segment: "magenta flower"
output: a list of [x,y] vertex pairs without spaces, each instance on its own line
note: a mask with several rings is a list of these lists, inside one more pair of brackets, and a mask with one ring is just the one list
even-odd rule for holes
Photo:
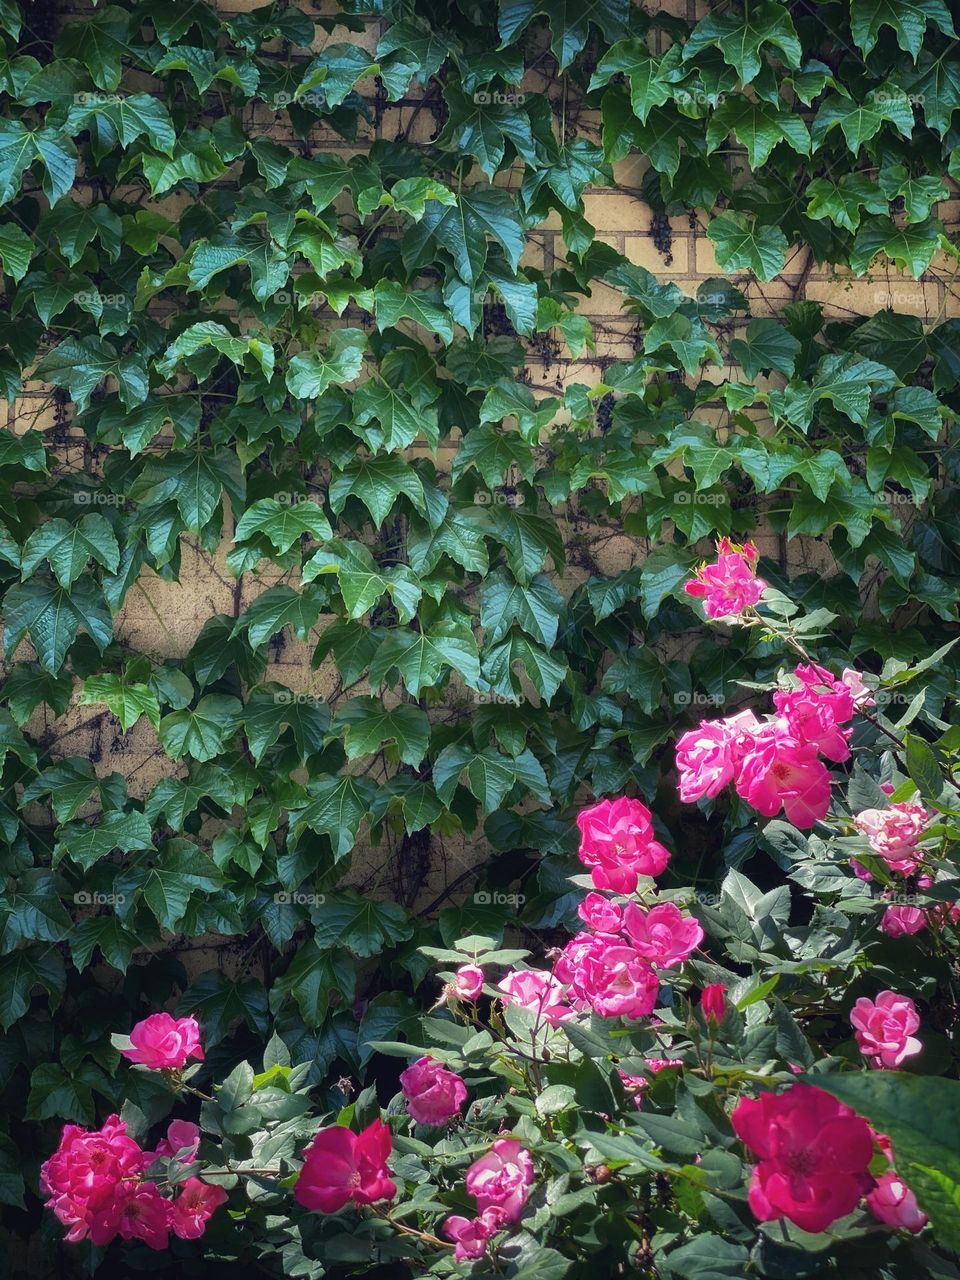
[[573,994],[599,1016],[639,1018],[649,1015],[656,1005],[659,989],[659,980],[647,960],[632,946],[605,939],[598,939],[602,945],[585,953],[575,973],[571,987]]
[[726,985],[722,983],[712,983],[703,988],[700,1001],[700,1009],[703,1016],[708,1022],[712,1021],[718,1024],[723,1021],[726,1014]]
[[534,1178],[534,1168],[531,1154],[515,1139],[502,1138],[494,1141],[489,1151],[472,1163],[467,1171],[465,1180],[467,1192],[475,1198],[481,1215],[491,1209],[501,1212],[504,1221],[513,1223],[518,1220],[529,1195],[529,1188]]
[[400,1076],[400,1083],[409,1113],[418,1124],[440,1125],[458,1113],[467,1096],[466,1084],[458,1074],[449,1070],[431,1056],[423,1056],[410,1065]]
[[764,816],[773,817],[783,808],[788,820],[801,829],[808,829],[825,816],[829,806],[831,781],[829,772],[817,755],[816,746],[799,741],[791,735],[781,721],[767,723],[753,735],[748,749],[742,760],[736,783],[736,792]]
[[155,1250],[164,1250],[168,1246],[170,1202],[163,1197],[155,1183],[142,1181],[123,1201],[116,1230],[124,1240],[139,1239]]
[[918,1233],[928,1221],[927,1217],[920,1209],[914,1194],[894,1170],[880,1176],[874,1188],[866,1197],[867,1206],[876,1219],[888,1225]]
[[880,927],[882,932],[893,938],[897,938],[918,933],[928,926],[925,912],[919,908],[912,906],[892,905],[887,907],[881,920]]
[[482,992],[484,981],[484,973],[482,968],[476,965],[466,964],[457,969],[452,983],[453,993],[460,999],[473,1001],[477,999]]
[[664,870],[670,857],[669,851],[655,840],[650,810],[642,802],[623,797],[612,801],[606,800],[579,812],[576,822],[581,832],[580,861],[590,867],[595,887],[621,893],[632,893],[636,888],[639,875],[656,876]]
[[480,1259],[486,1253],[488,1241],[504,1227],[506,1220],[502,1211],[494,1207],[489,1207],[472,1220],[458,1215],[453,1215],[447,1218],[442,1227],[443,1233],[447,1238],[455,1243],[454,1259],[458,1262]]
[[578,908],[578,914],[590,930],[602,933],[614,934],[618,932],[622,925],[623,913],[620,907],[598,892],[589,892]]
[[628,904],[624,913],[624,929],[640,955],[650,962],[663,968],[674,967],[686,959],[703,941],[705,931],[693,917],[683,914],[676,904],[667,902],[658,905],[646,912],[635,903]]
[[886,860],[891,870],[903,874],[911,874],[916,870],[917,861],[914,855],[917,844],[931,816],[923,806],[896,802],[885,809],[866,809],[854,817],[854,823],[860,833],[866,835],[871,849]]
[[755,573],[759,555],[756,547],[750,543],[739,546],[730,542],[726,537],[717,542],[717,561],[712,564],[703,563],[697,570],[694,578],[683,585],[687,595],[702,599],[705,614],[712,619],[732,617],[757,604],[768,584]]
[[496,985],[505,1002],[514,1004],[534,1014],[539,1019],[555,1026],[573,1016],[573,1010],[567,1005],[563,985],[551,974],[538,970],[512,970]]
[[886,990],[880,993],[875,1001],[862,997],[857,1000],[850,1015],[850,1021],[854,1028],[857,1045],[864,1056],[873,1060],[872,1066],[895,1070],[905,1058],[918,1054],[922,1048],[922,1042],[911,1034],[919,1028],[920,1019],[913,1001],[908,997]]
[[759,1157],[749,1187],[749,1204],[755,1216],[762,1221],[786,1218],[807,1232],[821,1233],[833,1222],[851,1212],[873,1183],[868,1168],[873,1156],[873,1134],[867,1122],[826,1092],[808,1085],[795,1084],[779,1095],[766,1093],[756,1100],[742,1099],[732,1113],[732,1124],[739,1138]]
[[677,744],[676,761],[679,772],[679,792],[683,803],[693,803],[703,797],[713,798],[736,777],[742,759],[754,731],[761,727],[761,721],[748,709],[734,716],[711,721],[702,721],[698,727],[682,735]]
[[396,1187],[390,1176],[387,1160],[393,1150],[389,1128],[378,1119],[358,1134],[343,1126],[333,1125],[319,1131],[306,1151],[304,1163],[294,1189],[294,1199],[305,1208],[323,1213],[336,1213],[350,1201],[358,1205],[368,1204],[381,1200],[392,1200],[396,1194]]
[[189,1058],[204,1059],[204,1054],[200,1041],[200,1028],[195,1018],[187,1017],[176,1019],[166,1012],[151,1015],[134,1026],[130,1034],[131,1048],[120,1051],[128,1060],[155,1070],[167,1069],[178,1070],[185,1066]]
[[190,1177],[183,1182],[181,1191],[170,1207],[169,1216],[170,1226],[176,1236],[182,1239],[198,1239],[203,1235],[208,1221],[216,1210],[228,1200],[227,1192],[221,1187],[210,1185],[195,1177]]

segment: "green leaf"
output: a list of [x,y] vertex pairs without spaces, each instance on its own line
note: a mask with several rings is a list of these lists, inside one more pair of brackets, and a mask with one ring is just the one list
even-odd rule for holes
[[314,941],[318,947],[344,946],[358,956],[364,957],[379,954],[387,947],[410,937],[413,931],[406,910],[397,903],[372,901],[351,892],[328,896],[323,905],[314,911]]
[[856,154],[862,145],[875,137],[886,122],[890,123],[905,138],[909,139],[913,129],[913,110],[907,94],[895,84],[888,83],[882,87],[867,93],[862,102],[856,102],[847,96],[836,94],[825,100],[818,113],[811,130],[814,149],[819,148],[830,131],[839,124],[850,151]]
[[716,150],[732,132],[746,149],[749,165],[756,170],[765,163],[776,145],[781,141],[785,142],[796,152],[803,155],[810,154],[810,137],[803,120],[788,109],[784,110],[767,102],[753,100],[743,95],[730,95],[711,115],[706,134],[708,152]]
[[254,761],[259,764],[266,750],[276,742],[284,728],[288,727],[292,730],[302,761],[321,750],[330,724],[330,713],[326,704],[321,698],[295,692],[276,682],[269,682],[252,691],[243,707],[242,724]]
[[896,1169],[916,1195],[921,1208],[929,1215],[938,1242],[947,1249],[960,1250],[960,1158],[952,1137],[960,1128],[960,1082],[950,1079],[887,1071],[873,1071],[809,1076],[807,1081],[833,1094],[871,1122],[875,1130],[890,1137]]
[[41,665],[48,672],[56,674],[62,665],[67,652],[81,629],[90,635],[101,652],[113,640],[112,620],[101,593],[90,579],[80,578],[69,592],[54,583],[35,578],[24,584],[13,584],[4,598],[4,651],[9,660],[25,635],[29,635]]
[[403,494],[422,514],[426,515],[426,503],[422,482],[412,466],[397,455],[357,460],[350,464],[334,477],[329,488],[329,501],[334,514],[339,515],[343,510],[349,497],[353,496],[361,500],[369,512],[375,526],[379,529],[390,513],[396,500]]
[[606,41],[611,43],[626,34],[629,5],[627,0],[498,0],[499,28],[502,43],[501,48],[513,44],[537,14],[547,16],[551,31],[551,51],[557,59],[561,74],[584,47],[588,39],[591,25],[599,27]]
[[199,761],[209,760],[222,753],[237,729],[242,705],[237,699],[226,695],[215,694],[202,697],[195,708],[173,712],[162,719],[159,728],[159,737],[166,753],[174,759],[187,755]]
[[524,248],[524,233],[514,200],[502,188],[476,186],[462,191],[454,207],[430,200],[419,226],[407,233],[407,239],[417,244],[426,239],[434,240],[452,255],[457,272],[466,283],[475,284],[488,258],[488,235],[501,246],[512,269],[516,271]]
[[882,252],[893,261],[895,268],[910,273],[916,280],[925,272],[938,248],[943,225],[933,218],[917,225],[897,226],[890,218],[870,218],[865,221],[858,232],[850,256],[850,266],[857,274],[864,274],[878,254]]
[[463,743],[446,747],[438,754],[433,766],[433,783],[442,802],[449,807],[458,781],[463,774],[470,792],[479,800],[484,812],[491,813],[499,809],[516,784],[520,783],[545,804],[550,804],[550,790],[542,767],[532,752],[526,750],[515,757],[502,755],[491,747],[478,750]]
[[155,692],[145,683],[130,679],[125,675],[105,673],[87,678],[78,698],[79,705],[94,705],[103,702],[120,723],[121,729],[125,733],[143,716],[147,717],[155,729],[159,728],[160,718],[160,706]]
[[299,399],[308,400],[318,399],[330,386],[350,382],[357,378],[360,372],[367,343],[366,335],[359,329],[346,328],[333,331],[331,336],[327,355],[311,352],[293,356],[286,375],[286,384],[292,395]]
[[127,410],[145,401],[149,388],[149,380],[142,356],[137,354],[119,355],[110,343],[93,336],[80,338],[66,337],[40,360],[35,370],[37,377],[68,389],[71,397],[81,412],[88,407],[91,394],[108,376],[116,379],[119,396]]
[[652,107],[665,105],[673,96],[676,89],[675,73],[681,58],[680,45],[673,45],[660,59],[651,54],[645,41],[640,39],[628,39],[615,43],[600,60],[588,86],[590,91],[609,83],[614,75],[623,74],[628,78],[630,85],[630,99],[632,110],[641,123],[645,123]]
[[269,539],[277,552],[284,553],[306,533],[321,541],[332,538],[332,530],[320,506],[312,501],[283,502],[275,498],[265,498],[256,502],[244,512],[237,524],[233,540],[237,543],[261,533]]
[[368,677],[372,688],[379,688],[394,668],[398,671],[409,693],[416,699],[422,691],[436,685],[447,668],[455,670],[467,684],[477,688],[480,676],[479,658],[475,639],[470,629],[460,624],[439,622],[426,631],[413,631],[403,627],[390,628],[380,643],[369,665]]
[[21,562],[22,580],[30,578],[43,561],[47,560],[61,586],[67,589],[85,571],[88,560],[92,559],[113,573],[118,570],[120,553],[115,534],[106,519],[101,514],[86,514],[75,526],[60,518],[48,520],[32,533],[23,547]]
[[149,821],[143,814],[132,812],[107,814],[97,826],[91,826],[83,822],[73,822],[62,827],[54,851],[54,864],[58,863],[66,857],[86,870],[118,848],[124,853],[152,849],[152,829]]
[[711,12],[697,24],[683,45],[683,60],[688,61],[713,45],[719,49],[726,63],[734,68],[740,81],[746,85],[754,80],[764,64],[761,54],[764,45],[773,45],[779,50],[786,65],[795,68],[800,67],[802,48],[789,13],[779,4],[762,2],[744,7],[742,12],[732,8],[720,13]]
[[43,189],[51,204],[55,204],[73,185],[77,164],[77,153],[72,141],[59,130],[45,127],[31,130],[20,120],[4,119],[0,121],[0,205],[9,203],[19,193],[23,174],[38,160],[44,167]]
[[829,219],[835,225],[850,231],[856,231],[861,222],[861,208],[872,214],[887,213],[888,201],[875,183],[858,173],[843,173],[837,182],[820,177],[811,182],[805,191],[810,200],[806,212],[808,217],[816,219]]
[[401,703],[388,710],[379,699],[364,696],[344,700],[338,709],[335,724],[343,731],[345,751],[349,760],[378,753],[386,742],[395,742],[400,761],[417,769],[424,758],[430,738],[430,724],[425,712],[413,704]]
[[305,788],[310,799],[306,807],[291,814],[291,826],[298,832],[308,828],[327,836],[330,840],[334,857],[337,861],[351,851],[356,842],[361,823],[370,815],[378,790],[377,785],[365,777],[346,774],[339,777],[319,777],[311,779]]
[[949,11],[942,0],[905,0],[898,2],[891,0],[851,0],[850,13],[850,28],[853,39],[866,58],[878,41],[881,28],[885,26],[894,30],[900,48],[910,53],[914,60],[917,58],[928,22],[932,22],[948,37],[956,35]]
[[760,373],[775,370],[789,377],[793,374],[797,357],[801,350],[801,344],[781,323],[772,319],[763,318],[750,321],[746,329],[744,338],[731,341],[729,348],[730,356],[739,361],[747,378],[754,381]]
[[11,223],[0,225],[0,260],[4,272],[12,277],[17,282],[22,280],[27,271],[35,249],[35,243],[19,225]]
[[708,224],[707,233],[714,244],[718,264],[725,271],[752,270],[762,282],[771,280],[783,269],[787,247],[787,238],[777,226],[759,225],[757,218],[738,213],[729,212],[720,215]]

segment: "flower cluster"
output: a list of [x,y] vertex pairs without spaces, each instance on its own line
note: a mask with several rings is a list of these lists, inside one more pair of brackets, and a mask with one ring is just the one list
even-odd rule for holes
[[92,1131],[73,1125],[65,1125],[57,1151],[40,1168],[40,1189],[59,1220],[69,1227],[67,1240],[73,1242],[89,1238],[94,1245],[103,1246],[116,1237],[140,1240],[156,1251],[167,1247],[170,1232],[183,1239],[199,1239],[214,1211],[227,1200],[227,1192],[191,1176],[170,1189],[175,1194],[169,1199],[156,1182],[142,1176],[158,1156],[169,1155],[189,1164],[199,1146],[199,1130],[189,1122],[173,1121],[155,1152],[144,1151],[128,1132],[126,1123],[112,1114],[99,1130]]
[[[652,1013],[657,1001],[660,983],[656,970],[673,968],[687,959],[703,940],[702,926],[673,903],[661,903],[648,909],[633,901],[622,907],[599,892],[590,892],[578,910],[586,927],[561,949],[551,972],[527,970],[509,972],[496,986],[506,1001],[531,1011],[539,1020],[555,1026],[581,1012],[591,1011],[602,1017],[642,1018]],[[626,894],[636,889],[640,875],[652,876],[664,871],[670,852],[653,838],[652,814],[643,803],[623,797],[592,806],[577,817],[581,833],[580,860],[591,869],[594,885]]]
[[783,808],[788,820],[800,828],[810,828],[828,812],[832,776],[821,758],[838,763],[850,758],[848,727],[858,705],[859,673],[847,669],[839,679],[823,667],[813,663],[796,666],[794,676],[798,686],[774,692],[776,715],[760,719],[750,710],[716,721],[705,721],[681,737],[676,750],[680,798],[686,803],[714,797],[731,782],[739,796],[764,816],[773,817]]
[[752,543],[738,545],[723,537],[717,544],[717,558],[714,564],[701,564],[692,580],[685,583],[684,590],[689,595],[703,600],[704,611],[710,619],[721,619],[736,616],[759,602],[768,584],[755,574],[760,553]]
[[518,1221],[529,1195],[529,1189],[535,1176],[532,1155],[514,1138],[501,1138],[494,1141],[489,1151],[472,1163],[467,1171],[465,1180],[466,1190],[476,1201],[478,1214],[472,1219],[453,1214],[444,1223],[443,1232],[455,1245],[455,1258],[457,1262],[481,1257],[486,1251],[489,1240],[502,1229]]

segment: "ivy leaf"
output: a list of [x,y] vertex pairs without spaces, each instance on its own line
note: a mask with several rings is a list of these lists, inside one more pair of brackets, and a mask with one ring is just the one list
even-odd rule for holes
[[80,821],[69,823],[61,828],[53,856],[55,866],[66,857],[86,870],[116,849],[129,853],[153,848],[151,823],[142,813],[107,813],[96,827]]
[[16,880],[12,889],[5,894],[0,907],[0,953],[6,954],[15,949],[21,942],[44,941],[55,943],[66,938],[72,926],[72,919],[62,905],[57,879],[49,871],[39,868],[27,868]]
[[63,961],[59,953],[47,946],[21,948],[0,959],[0,1026],[7,1030],[28,1012],[31,993],[39,986],[48,993],[51,1008],[55,1009],[65,988],[66,978]]
[[378,753],[386,742],[395,742],[400,761],[418,769],[426,753],[430,737],[430,724],[425,712],[413,704],[401,703],[388,710],[378,698],[362,696],[344,700],[338,709],[335,724],[343,733],[345,750],[349,760]]
[[323,597],[313,588],[299,592],[283,583],[261,594],[235,624],[230,639],[235,639],[242,631],[246,631],[251,649],[257,649],[289,625],[299,639],[306,639],[317,622],[323,609]]
[[88,407],[91,394],[108,375],[116,379],[120,398],[126,408],[131,409],[145,400],[149,389],[148,375],[142,356],[137,354],[119,355],[111,344],[97,337],[86,336],[82,338],[65,338],[37,363],[36,376],[68,389],[80,412]]
[[424,689],[436,685],[447,668],[454,669],[467,684],[477,688],[480,670],[476,641],[470,629],[464,625],[450,622],[439,622],[425,631],[413,631],[403,627],[390,628],[380,643],[369,665],[368,677],[372,688],[382,686],[392,668],[397,670],[410,694],[416,699]]
[[714,151],[732,132],[746,149],[749,163],[752,169],[758,169],[766,162],[778,142],[784,141],[796,152],[807,156],[810,151],[810,137],[803,120],[792,112],[763,101],[755,101],[743,95],[731,95],[711,114],[706,135],[708,153]]
[[307,828],[327,836],[331,843],[334,858],[337,862],[355,846],[361,823],[370,815],[378,790],[377,785],[366,777],[345,774],[338,777],[319,777],[311,779],[305,787],[309,800],[307,806],[290,813],[291,826],[297,833]]
[[243,705],[235,698],[227,695],[213,694],[201,698],[196,707],[173,712],[161,720],[158,732],[161,743],[169,757],[177,759],[185,755],[202,762],[209,760],[222,753],[237,729]]
[[[294,999],[305,1024],[309,1027],[319,1027],[327,1016],[333,995],[349,1002],[353,1000],[356,986],[356,963],[350,956],[342,952],[320,949],[314,939],[298,948],[288,968],[271,986],[270,1002],[277,1009],[288,996]],[[282,903],[277,910],[291,910]]]
[[457,272],[467,284],[475,284],[488,257],[488,234],[500,245],[512,269],[516,272],[525,244],[523,229],[514,200],[502,188],[477,186],[462,191],[455,206],[443,205],[435,201],[429,201],[421,223],[406,234],[409,242],[418,245],[425,239],[433,239],[452,255]]
[[213,1045],[221,1040],[235,1024],[244,1021],[254,1035],[266,1038],[269,1022],[267,996],[260,981],[250,976],[234,981],[218,970],[201,975],[182,996],[177,1009],[178,1015],[195,1014],[203,1025],[206,1044]]
[[500,485],[511,468],[515,467],[528,482],[532,482],[535,464],[532,447],[515,432],[498,430],[491,425],[485,423],[467,432],[463,439],[452,464],[452,473],[455,480],[469,467],[475,467],[491,490]]
[[43,189],[51,204],[55,204],[73,185],[77,166],[77,153],[72,141],[59,130],[44,127],[34,130],[28,129],[21,120],[3,119],[0,123],[0,206],[9,202],[19,193],[23,175],[37,160],[44,166]]
[[136,935],[128,931],[114,912],[104,915],[94,915],[72,924],[70,935],[71,956],[76,969],[81,973],[90,965],[95,950],[99,949],[104,962],[123,973],[127,971],[134,954],[142,944]]
[[866,422],[872,396],[894,389],[898,381],[895,374],[884,365],[849,354],[833,353],[823,358],[813,379],[803,383],[791,382],[783,392],[770,394],[770,404],[775,414],[804,429],[810,425],[816,404],[826,398],[838,409],[861,426]]
[[306,533],[321,541],[332,538],[332,530],[320,506],[312,501],[283,502],[275,498],[266,498],[253,503],[243,514],[236,527],[234,541],[239,543],[260,533],[270,540],[277,552],[284,553]]
[[764,45],[773,45],[778,49],[789,67],[796,68],[800,66],[802,50],[791,16],[780,4],[763,2],[746,6],[742,12],[731,8],[721,13],[711,12],[696,25],[683,45],[683,60],[688,61],[713,45],[719,49],[726,63],[734,68],[740,81],[746,85],[755,79],[763,66],[761,51]]
[[58,39],[58,56],[75,58],[86,66],[96,87],[113,94],[120,85],[123,57],[131,54],[132,14],[114,5],[109,5],[103,9],[66,25]]
[[409,622],[414,615],[422,595],[422,588],[413,573],[403,564],[380,569],[367,547],[359,543],[334,540],[328,549],[317,553],[303,567],[303,581],[311,581],[320,574],[337,572],[339,587],[350,618],[359,618],[371,609],[385,592],[389,592],[402,622]]
[[504,756],[491,747],[480,750],[464,744],[454,744],[441,751],[434,763],[432,774],[435,788],[441,801],[449,807],[460,776],[465,775],[468,788],[477,799],[486,813],[491,813],[499,809],[514,786],[520,783],[545,805],[550,803],[550,789],[541,765],[532,752],[526,750],[516,757]]
[[421,514],[427,514],[426,502],[422,482],[412,466],[397,455],[362,459],[350,464],[334,477],[329,488],[330,507],[337,516],[343,511],[348,497],[354,496],[364,503],[376,528],[380,528],[400,495],[407,497]]
[[607,84],[615,74],[623,74],[628,78],[630,86],[630,102],[634,115],[645,124],[650,111],[654,106],[662,106],[671,100],[676,89],[675,74],[681,59],[681,46],[675,44],[660,58],[651,55],[645,41],[640,39],[628,39],[615,43],[600,60],[588,86],[589,92]]
[[8,660],[24,636],[29,634],[41,665],[48,672],[56,674],[62,665],[67,651],[81,629],[90,635],[101,652],[113,640],[112,620],[102,594],[90,579],[80,578],[69,592],[54,583],[35,578],[24,584],[13,584],[4,598],[4,650]]
[[358,956],[364,957],[379,954],[387,947],[410,937],[413,931],[407,911],[397,903],[374,901],[354,893],[329,894],[323,906],[314,911],[314,941],[318,947],[344,946]]
[[904,88],[920,103],[926,125],[942,136],[949,130],[953,113],[960,105],[960,62],[930,49],[922,49],[916,71],[908,72],[901,77]]
[[244,480],[236,455],[228,449],[215,448],[208,451],[194,450],[173,452],[150,458],[128,492],[130,500],[153,508],[174,499],[188,529],[199,534],[213,518],[220,505],[225,491],[236,506],[241,506],[245,498]]
[[127,732],[142,716],[146,716],[156,730],[160,725],[160,706],[155,692],[146,684],[112,673],[104,673],[90,677],[85,681],[78,700],[79,705],[91,705],[103,702],[119,722],[123,733]]
[[945,36],[951,37],[956,35],[949,11],[941,0],[851,0],[850,13],[850,34],[866,58],[878,41],[881,28],[886,26],[894,30],[900,48],[911,54],[916,61],[928,22],[933,22]]
[[726,271],[752,270],[761,281],[770,281],[783,269],[787,247],[787,239],[778,226],[760,225],[757,217],[728,211],[711,220],[707,228],[707,234],[714,244],[718,265]]
[[142,895],[143,901],[161,928],[174,932],[183,920],[194,892],[212,894],[222,887],[224,879],[210,857],[186,839],[167,840],[161,847],[159,854],[137,862],[129,871],[131,882],[135,881]]
[[119,566],[120,553],[115,534],[106,519],[100,514],[92,513],[82,517],[75,526],[60,518],[49,519],[31,534],[22,550],[21,563],[22,580],[30,578],[43,561],[47,560],[61,586],[67,589],[80,575],[91,558],[114,574]]
[[887,213],[888,201],[875,183],[859,173],[844,173],[836,182],[823,178],[814,179],[805,190],[810,200],[806,210],[807,216],[816,219],[829,219],[837,226],[854,232],[860,225],[860,208],[871,214]]
[[731,340],[729,350],[730,356],[741,364],[746,377],[752,381],[756,379],[760,373],[775,370],[789,377],[794,373],[796,359],[801,350],[801,344],[780,322],[767,318],[751,320],[746,329],[744,338]]
[[628,0],[498,0],[499,26],[502,48],[514,43],[535,16],[543,14],[548,19],[552,35],[550,48],[557,60],[561,74],[587,43],[591,24],[600,28],[606,41],[612,43],[627,33],[629,8]]
[[19,663],[12,667],[0,688],[0,698],[8,708],[15,722],[22,727],[40,704],[46,704],[57,717],[63,715],[69,706],[72,697],[73,677],[67,671],[55,677],[35,663]]
[[557,571],[562,569],[565,557],[564,542],[554,519],[523,508],[497,505],[489,510],[493,536],[504,545],[509,566],[517,581],[528,582],[541,570],[547,558],[551,558]]
[[320,698],[296,693],[276,682],[269,682],[254,689],[243,706],[242,726],[255,763],[259,764],[266,750],[276,742],[285,727],[292,729],[301,760],[320,751],[330,726],[330,714],[326,703]]
[[115,100],[103,101],[101,95],[76,95],[87,100],[71,105],[65,128],[72,135],[86,129],[96,130],[99,135],[98,150],[110,150],[117,142],[125,149],[144,136],[152,147],[166,155],[171,155],[175,150],[177,137],[174,126],[166,106],[156,96],[146,93],[120,94]]
[[564,606],[563,597],[548,577],[537,574],[527,586],[514,580],[501,570],[491,575],[482,583],[480,594],[480,621],[488,635],[489,643],[494,644],[502,640],[515,622],[539,644],[549,651],[556,642],[560,615]]
[[856,154],[862,145],[875,137],[886,122],[890,123],[906,140],[911,137],[914,122],[913,109],[907,94],[896,85],[889,83],[868,93],[861,103],[839,94],[834,94],[823,103],[813,123],[811,130],[814,148],[818,149],[830,131],[839,124],[850,151]]
[[4,272],[18,282],[25,276],[35,249],[35,243],[18,225],[11,223],[0,225],[0,260]]
[[271,378],[274,369],[275,355],[273,346],[251,335],[235,336],[223,325],[214,321],[204,321],[188,327],[168,346],[161,360],[157,362],[157,369],[166,379],[174,374],[178,363],[207,348],[212,348],[232,361],[235,365],[242,366],[248,356],[256,361],[266,378]]
[[366,335],[361,330],[349,328],[335,330],[331,336],[327,356],[314,351],[293,356],[286,374],[286,385],[291,394],[299,400],[316,400],[332,385],[350,382],[357,378],[360,372],[367,343]]
[[850,266],[858,274],[864,274],[876,256],[882,252],[893,261],[896,268],[919,279],[930,264],[939,246],[942,225],[937,219],[928,219],[923,223],[899,227],[889,218],[870,218],[865,221],[857,234],[850,255]]

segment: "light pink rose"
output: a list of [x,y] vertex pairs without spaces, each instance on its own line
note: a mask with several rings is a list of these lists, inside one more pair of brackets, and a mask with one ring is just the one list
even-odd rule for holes
[[782,720],[766,724],[754,734],[741,763],[735,786],[738,794],[764,816],[773,817],[783,808],[788,820],[800,829],[809,829],[825,815],[829,807],[831,781],[829,772],[817,755],[816,747],[808,743],[802,743],[792,736]]
[[200,1131],[197,1125],[191,1122],[182,1120],[174,1120],[169,1125],[165,1136],[158,1144],[154,1155],[158,1157],[172,1157],[179,1156],[181,1163],[188,1164],[194,1160],[200,1146]]
[[574,1016],[574,1012],[566,1003],[563,985],[551,974],[538,970],[512,970],[496,985],[505,1000],[529,1011],[542,1020],[554,1026]]
[[400,1083],[408,1112],[418,1124],[440,1125],[458,1113],[468,1094],[465,1083],[457,1073],[451,1071],[430,1056],[423,1056],[410,1065],[400,1076]]
[[471,1164],[467,1171],[465,1181],[467,1192],[475,1198],[481,1215],[489,1209],[500,1210],[506,1222],[516,1222],[520,1216],[534,1178],[534,1168],[531,1154],[515,1139],[502,1138],[496,1140],[488,1151]]
[[130,1033],[131,1047],[120,1052],[130,1060],[154,1070],[179,1070],[185,1066],[189,1058],[203,1059],[204,1054],[200,1041],[200,1028],[195,1018],[187,1017],[176,1019],[166,1012],[151,1015],[135,1025]]
[[922,1048],[922,1042],[911,1034],[919,1028],[920,1019],[913,1001],[908,997],[886,990],[880,993],[875,1001],[862,997],[857,1000],[850,1015],[858,1047],[863,1055],[874,1060],[872,1066],[895,1070],[905,1058],[918,1054]]
[[482,968],[476,965],[466,964],[457,969],[451,985],[456,996],[460,999],[474,1001],[482,994],[485,976]]
[[920,1209],[914,1194],[894,1171],[879,1176],[875,1188],[866,1196],[866,1204],[876,1219],[888,1225],[908,1230],[915,1233],[920,1231],[927,1222],[927,1217]]
[[865,685],[861,673],[851,668],[844,668],[840,678],[850,691],[853,697],[855,709],[870,707],[876,704],[876,699],[873,692]]
[[715,563],[700,565],[693,579],[684,584],[684,590],[689,595],[703,600],[704,611],[709,618],[717,619],[735,616],[745,609],[758,603],[768,583],[755,575],[759,554],[756,547],[750,543],[739,546],[730,542],[726,537],[717,542],[717,558]]
[[683,914],[676,904],[667,902],[645,911],[635,903],[630,903],[624,911],[624,930],[641,956],[662,968],[674,967],[686,959],[702,942],[704,930],[693,917]]
[[881,920],[880,927],[881,931],[893,938],[897,938],[918,933],[928,926],[925,912],[919,908],[912,906],[891,905],[887,907]]
[[504,1227],[506,1220],[502,1210],[491,1206],[472,1220],[458,1215],[453,1215],[447,1218],[443,1225],[443,1234],[456,1245],[454,1253],[455,1261],[460,1262],[479,1259],[486,1253],[488,1240]]
[[698,727],[682,735],[677,744],[676,761],[679,773],[678,787],[681,800],[685,803],[693,803],[703,797],[714,797],[734,779],[753,732],[761,727],[761,722],[751,710],[747,709],[734,716],[711,721],[702,721]]
[[904,874],[910,874],[916,869],[917,861],[914,855],[917,844],[930,817],[929,812],[922,806],[903,803],[889,805],[886,809],[866,809],[854,817],[854,823],[860,833],[866,835],[871,849],[886,860],[891,870]]

